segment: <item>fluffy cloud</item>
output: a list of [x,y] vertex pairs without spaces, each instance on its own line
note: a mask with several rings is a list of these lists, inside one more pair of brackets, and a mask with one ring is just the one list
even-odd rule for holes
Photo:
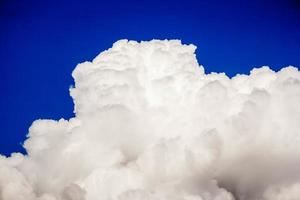
[[198,65],[194,52],[196,48],[194,45],[184,45],[178,40],[140,42],[121,40],[114,44],[112,48],[99,54],[92,62],[85,62],[78,65],[73,72],[75,86],[69,90],[75,105],[75,117],[68,120],[35,120],[29,130],[28,139],[23,143],[29,155],[15,153],[8,157],[0,156],[0,200],[7,200],[235,200],[297,200],[300,195],[300,73],[296,67],[286,67],[276,73],[267,67],[255,68],[247,75],[237,75],[230,79],[223,73],[204,74],[204,67]]

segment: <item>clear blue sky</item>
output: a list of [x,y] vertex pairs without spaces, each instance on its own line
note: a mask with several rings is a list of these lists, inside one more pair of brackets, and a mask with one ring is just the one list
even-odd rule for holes
[[300,66],[300,1],[295,0],[269,1],[262,0],[242,1],[186,0],[182,1],[156,0],[146,1],[142,0],[130,1],[100,0],[96,1],[86,0],[82,1],[30,0],[0,0],[0,7],[0,96],[0,125],[1,129],[0,146],[0,153],[7,155],[15,151],[24,152],[20,144],[25,138],[30,125],[34,119],[43,118],[58,119],[62,117],[69,118],[73,116],[73,104],[68,92],[69,86],[73,84],[71,73],[77,63],[92,59],[100,52],[110,47],[114,41],[125,38],[134,40],[165,39],[180,39],[185,43],[193,43],[198,46],[197,53],[198,61],[206,67],[206,71],[226,72],[229,76],[239,73],[247,73],[255,66],[269,65],[272,69],[276,70],[288,65]]

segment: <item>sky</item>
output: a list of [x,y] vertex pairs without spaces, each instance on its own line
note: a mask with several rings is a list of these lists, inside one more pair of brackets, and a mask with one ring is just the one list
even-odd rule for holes
[[196,53],[199,64],[204,65],[206,73],[213,72],[224,72],[231,77],[238,73],[248,73],[252,68],[267,65],[276,71],[288,65],[300,66],[300,2],[295,0],[275,1],[188,1],[117,1],[113,0],[105,1],[63,1],[1,0],[0,5],[0,76],[0,123],[1,129],[0,154],[8,155],[13,152],[25,152],[21,145],[25,138],[30,124],[36,119],[67,119],[73,116],[73,103],[68,91],[70,86],[74,84],[71,74],[76,65],[87,60],[91,60],[102,51],[109,48],[116,41],[124,38],[138,41],[156,39],[180,39],[187,44],[194,43],[197,47]]

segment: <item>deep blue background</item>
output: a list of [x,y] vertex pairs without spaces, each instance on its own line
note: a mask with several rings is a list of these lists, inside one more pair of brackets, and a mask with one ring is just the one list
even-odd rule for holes
[[288,65],[300,66],[300,2],[295,0],[269,1],[218,1],[210,0],[204,1],[198,0],[170,1],[166,0],[156,1],[117,1],[113,0],[101,1],[86,1],[22,0],[0,0],[0,126],[0,153],[7,155],[14,151],[24,152],[20,144],[25,138],[29,127],[34,119],[43,118],[58,119],[62,117],[69,118],[73,115],[73,104],[68,92],[69,86],[73,84],[71,73],[77,63],[92,59],[100,52],[110,47],[114,41],[125,38],[137,40],[162,39],[180,39],[185,43],[193,43],[198,46],[197,55],[199,62],[205,66],[207,72],[215,71],[224,72],[231,76],[237,73],[248,73],[250,69],[256,66],[268,65],[275,70]]

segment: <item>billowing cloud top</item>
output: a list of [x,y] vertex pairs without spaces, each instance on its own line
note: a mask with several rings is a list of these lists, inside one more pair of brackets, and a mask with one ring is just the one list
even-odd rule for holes
[[75,80],[75,86],[69,90],[75,105],[75,117],[68,120],[35,120],[29,130],[28,139],[23,143],[29,155],[15,153],[10,157],[0,156],[0,200],[234,200],[295,200],[300,198],[300,74],[296,67],[286,67],[276,73],[267,67],[252,70],[250,75],[238,75],[230,79],[223,73],[205,74],[203,67],[198,64],[194,53],[195,45],[182,45],[179,40],[155,40],[139,43],[134,41],[120,40],[113,47],[97,56],[93,61],[79,64],[72,74]]

